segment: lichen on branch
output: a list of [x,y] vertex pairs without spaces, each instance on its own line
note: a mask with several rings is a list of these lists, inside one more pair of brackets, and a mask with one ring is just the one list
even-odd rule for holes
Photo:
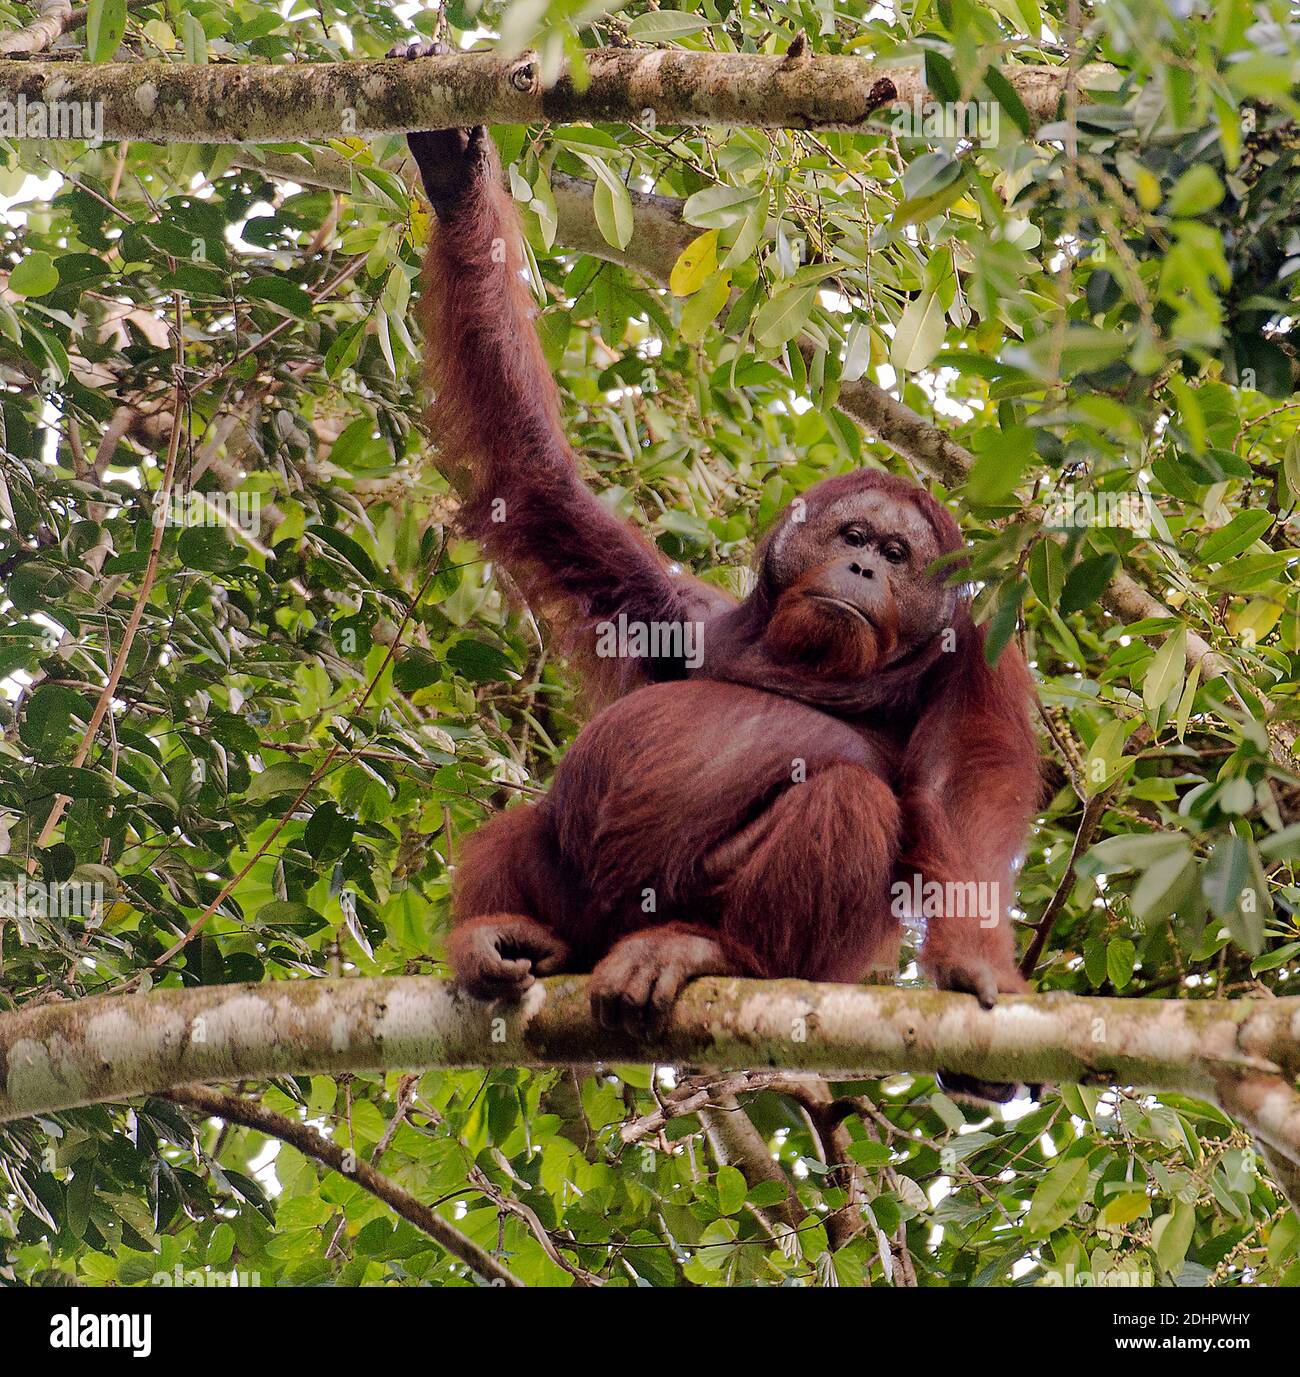
[[1300,1069],[1300,998],[1221,1001],[1091,999],[1056,995],[1009,997],[987,1012],[970,996],[926,990],[711,978],[695,982],[679,1002],[668,1030],[649,1043],[637,1043],[602,1030],[590,1016],[584,978],[565,976],[537,983],[520,1004],[483,1004],[432,978],[297,980],[164,991],[45,1004],[0,1017],[0,1121],[164,1090],[190,1082],[431,1067],[558,1065],[604,1061],[659,1061],[735,1069],[783,1067],[845,1077],[946,1069],[994,1081],[1118,1083],[1181,1091],[1219,1101],[1245,1081],[1270,1088],[1269,1139],[1300,1161],[1300,1118],[1280,1107]]

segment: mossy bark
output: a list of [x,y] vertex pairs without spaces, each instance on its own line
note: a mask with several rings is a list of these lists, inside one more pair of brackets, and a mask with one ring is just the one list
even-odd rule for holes
[[[587,81],[579,83],[566,76],[548,89],[540,87],[534,62],[483,52],[429,58],[320,64],[202,65],[151,63],[86,64],[57,61],[0,61],[0,101],[93,103],[101,107],[104,138],[203,143],[287,142],[406,131],[485,122],[602,121],[850,131],[887,123],[893,112],[929,98],[920,67],[882,67],[862,58],[830,54],[797,58],[636,48],[599,50],[588,57]],[[1066,67],[1025,67],[1005,70],[1035,125],[1055,119],[1066,78]],[[1079,87],[1114,85],[1114,72],[1101,66],[1081,69]]]
[[484,1005],[435,980],[425,978],[308,980],[178,990],[48,1004],[0,1017],[0,1120],[167,1089],[177,1085],[289,1074],[494,1065],[563,1065],[601,1061],[658,1061],[737,1069],[783,1067],[848,1077],[946,1069],[993,1081],[1124,1083],[1218,1097],[1221,1086],[1249,1077],[1294,1077],[1300,1069],[1300,999],[1217,1001],[1112,1000],[1046,996],[1009,997],[987,1013],[969,996],[921,990],[710,978],[689,987],[664,1035],[644,1044],[609,1034],[590,1018],[584,978],[560,977],[537,984],[519,1004]]

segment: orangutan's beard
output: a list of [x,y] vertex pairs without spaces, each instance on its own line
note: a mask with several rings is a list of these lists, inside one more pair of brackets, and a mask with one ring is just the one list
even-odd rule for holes
[[763,639],[768,652],[778,663],[814,666],[819,675],[840,679],[862,678],[885,662],[897,644],[896,630],[888,621],[882,626],[866,612],[829,594],[793,587],[781,596]]

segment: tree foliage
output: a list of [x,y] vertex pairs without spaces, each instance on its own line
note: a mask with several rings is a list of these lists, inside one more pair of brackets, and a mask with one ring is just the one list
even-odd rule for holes
[[[1300,804],[1286,749],[1300,644],[1293,512],[1300,490],[1294,355],[1298,40],[1286,5],[1129,0],[1083,6],[1078,34],[1059,0],[772,3],[680,0],[676,9],[453,2],[444,13],[453,38],[537,46],[546,71],[585,48],[617,42],[779,53],[802,31],[811,49],[923,65],[940,114],[970,101],[982,124],[968,141],[879,119],[857,134],[618,126],[494,128],[527,227],[543,337],[588,478],[672,557],[743,593],[758,529],[812,481],[863,464],[915,473],[960,511],[992,651],[1018,637],[1040,682],[1048,798],[1019,882],[1026,934],[1053,907],[1035,978],[1042,989],[1168,999],[1297,989]],[[10,212],[0,230],[0,728],[0,1008],[148,986],[442,971],[449,877],[460,841],[492,812],[543,788],[582,715],[571,681],[502,575],[450,531],[456,499],[423,442],[414,300],[427,217],[398,174],[399,139],[301,148],[303,181],[272,172],[256,147],[0,142]],[[503,1071],[288,1080],[247,1090],[355,1150],[535,1284],[710,1285],[737,1283],[992,1285],[1081,1276],[1221,1285],[1298,1280],[1300,1227],[1243,1133],[1218,1111],[1182,1098],[1062,1086],[1005,1114],[957,1104],[921,1076],[834,1087],[861,1100],[835,1136],[770,1085],[744,1101],[808,1213],[785,1240],[768,1225],[785,1188],[719,1161],[694,1110],[626,1145],[620,1136],[684,1071],[610,1065],[571,1073]],[[239,1269],[272,1281],[471,1283],[467,1268],[353,1182],[284,1144],[153,1101],[65,1113],[0,1129],[0,1277],[135,1282],[175,1269]],[[248,63],[374,58],[414,31],[388,7],[345,0],[290,15],[249,0],[96,1],[54,55]],[[683,247],[668,284],[556,238],[557,174],[593,183],[591,214],[610,255],[637,258],[635,189],[682,203]],[[947,489],[836,406],[861,378],[881,382],[974,454],[967,481]],[[1057,122],[1034,131],[1006,72],[1072,60],[1113,68],[1110,90],[1068,89]],[[1120,572],[1162,600],[1169,614],[1125,623],[1099,601]],[[88,913],[43,912],[27,881],[93,895]],[[345,160],[346,192],[311,185],[308,167]],[[840,1234],[852,1174],[861,1228]],[[1196,660],[1197,636],[1224,660],[1225,675]],[[30,21],[26,6],[1,3],[6,29]],[[88,731],[118,661],[111,711]]]

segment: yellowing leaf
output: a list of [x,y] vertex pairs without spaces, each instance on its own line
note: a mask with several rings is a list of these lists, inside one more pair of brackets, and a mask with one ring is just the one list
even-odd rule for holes
[[1206,163],[1195,163],[1178,180],[1170,194],[1169,210],[1172,215],[1194,217],[1202,215],[1217,206],[1225,194],[1225,188],[1217,173]]
[[1150,1206],[1150,1200],[1144,1192],[1133,1191],[1118,1196],[1111,1200],[1101,1212],[1100,1221],[1104,1226],[1119,1227],[1130,1223],[1148,1213]]
[[1280,619],[1284,607],[1278,598],[1254,598],[1243,606],[1235,607],[1228,613],[1227,620],[1230,630],[1249,646],[1254,646],[1264,639]]
[[1138,171],[1135,177],[1135,191],[1139,204],[1144,210],[1153,211],[1160,205],[1161,199],[1160,185],[1158,179],[1147,169],[1143,168]]
[[423,247],[428,241],[431,218],[421,202],[413,201],[410,210],[410,235],[412,244],[418,248]]
[[689,243],[679,256],[670,274],[670,289],[676,295],[682,297],[690,296],[700,289],[708,277],[717,268],[717,254],[718,230],[707,230]]
[[151,19],[144,24],[144,32],[151,42],[162,51],[169,51],[175,47],[177,43],[176,36],[170,25],[159,19]]

